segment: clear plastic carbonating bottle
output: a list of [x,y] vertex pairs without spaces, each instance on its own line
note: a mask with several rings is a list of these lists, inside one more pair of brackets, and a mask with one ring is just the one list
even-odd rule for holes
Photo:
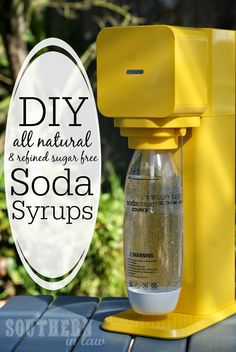
[[125,196],[124,242],[126,284],[130,302],[135,311],[142,314],[165,314],[174,310],[178,300],[181,288],[181,284],[183,252],[183,228],[182,195],[181,179],[170,151],[136,150],[130,163],[126,179]]

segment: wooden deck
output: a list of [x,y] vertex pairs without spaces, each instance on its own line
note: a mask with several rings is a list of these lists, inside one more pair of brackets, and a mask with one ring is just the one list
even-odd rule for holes
[[236,352],[236,315],[229,318],[187,339],[175,340],[163,340],[133,336],[117,333],[113,333],[102,330],[100,326],[104,318],[109,315],[114,314],[129,307],[128,299],[124,298],[105,298],[100,301],[96,298],[90,297],[66,296],[61,296],[54,300],[52,296],[17,296],[10,299],[4,307],[0,308],[0,352],[8,352],[12,351],[23,352],[66,352],[70,351],[77,352],[151,352]]

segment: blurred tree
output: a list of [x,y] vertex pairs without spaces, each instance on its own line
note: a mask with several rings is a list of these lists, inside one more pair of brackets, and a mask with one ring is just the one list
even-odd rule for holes
[[26,31],[28,14],[30,1],[26,0],[21,1],[19,0],[2,0],[0,3],[0,17],[1,15],[0,29],[3,42],[5,48],[11,71],[11,77],[15,80],[22,64],[27,54],[27,49],[26,44],[24,40],[24,35]]

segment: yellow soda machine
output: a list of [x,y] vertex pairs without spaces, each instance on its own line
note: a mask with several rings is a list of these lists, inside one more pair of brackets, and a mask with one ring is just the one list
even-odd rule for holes
[[[128,171],[126,182],[126,218],[124,222],[127,289],[132,308],[104,319],[103,328],[111,331],[170,339],[183,338],[214,324],[236,313],[235,292],[235,85],[235,32],[228,30],[178,27],[162,25],[118,27],[102,29],[97,40],[97,75],[98,107],[103,115],[114,120],[115,127],[120,127],[121,135],[128,137],[128,146],[136,152]],[[142,192],[147,195],[145,201],[139,197]],[[155,277],[150,283],[148,277]],[[150,217],[151,227],[148,222]]]

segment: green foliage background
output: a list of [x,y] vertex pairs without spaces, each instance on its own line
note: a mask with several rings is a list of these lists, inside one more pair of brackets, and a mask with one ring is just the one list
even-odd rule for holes
[[138,24],[142,20],[128,12],[127,6],[122,6],[114,1],[101,0],[77,1],[70,2],[66,1],[32,0],[1,0],[0,5],[0,105],[0,300],[16,294],[29,294],[50,293],[54,295],[63,294],[68,294],[98,296],[122,296],[126,295],[123,266],[122,229],[123,215],[123,191],[119,176],[112,166],[111,161],[115,164],[117,170],[123,167],[122,163],[117,162],[116,156],[112,161],[111,155],[117,156],[112,151],[112,144],[116,142],[112,135],[114,129],[111,121],[107,124],[100,117],[100,127],[102,131],[103,175],[99,208],[95,230],[91,245],[85,261],[76,278],[64,288],[55,292],[51,292],[40,287],[32,280],[25,270],[16,251],[11,233],[7,215],[4,187],[3,162],[3,147],[7,112],[14,83],[20,67],[29,50],[42,39],[52,36],[66,40],[78,53],[88,73],[96,97],[96,67],[95,63],[96,51],[95,39],[100,29],[104,26]]

